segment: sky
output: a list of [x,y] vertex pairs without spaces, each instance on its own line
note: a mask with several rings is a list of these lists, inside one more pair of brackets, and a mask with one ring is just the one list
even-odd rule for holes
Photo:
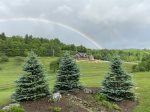
[[58,38],[62,41],[68,44],[72,44],[81,45],[81,44],[89,48],[99,49],[103,48],[116,49],[139,48],[138,49],[146,48],[150,48],[150,36],[149,38],[150,32],[150,0],[0,0],[0,32],[5,32],[7,36],[15,35],[19,35],[23,36],[26,34],[32,34],[33,36],[49,38]]

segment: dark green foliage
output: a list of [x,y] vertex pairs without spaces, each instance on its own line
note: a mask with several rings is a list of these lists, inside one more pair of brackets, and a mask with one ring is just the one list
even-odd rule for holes
[[0,58],[0,63],[8,62],[9,60],[8,55],[7,57],[4,53]]
[[62,53],[61,48],[66,45],[62,43],[57,39],[51,39],[51,40],[44,38],[38,38],[34,37],[31,35],[25,35],[25,37],[24,38],[20,36],[15,36],[9,37],[5,36],[4,38],[4,35],[0,35],[0,54],[2,53],[7,55],[8,56],[27,56],[27,53],[32,50],[34,50],[38,55],[43,56],[60,56]]
[[5,54],[8,56],[27,56],[27,53],[32,50],[33,50],[40,56],[58,56],[56,57],[62,56],[65,51],[69,51],[72,55],[74,55],[78,52],[86,53],[88,54],[92,54],[95,58],[96,59],[106,60],[110,61],[113,57],[115,53],[116,54],[120,56],[122,60],[127,61],[136,61],[140,60],[142,56],[146,53],[150,53],[150,50],[142,49],[144,50],[132,49],[126,49],[122,50],[112,49],[100,49],[102,50],[96,49],[89,49],[81,45],[82,46],[75,46],[74,44],[68,45],[67,45],[63,43],[58,39],[51,39],[51,40],[44,38],[40,38],[34,37],[31,35],[25,35],[24,39],[22,36],[17,36],[7,37],[4,32],[3,34],[0,34],[0,54]]
[[82,46],[78,46],[77,49],[78,52],[86,53],[87,52],[87,48],[81,45]]
[[17,101],[24,101],[33,100],[48,96],[49,95],[50,95],[49,89],[49,85],[47,81],[47,79],[42,66],[38,61],[36,54],[33,52],[31,52],[28,57],[24,65],[23,70],[24,71],[22,75],[18,81],[16,81],[16,91],[14,95],[13,96],[14,100]]
[[150,71],[150,55],[145,55],[145,57],[144,55],[141,61],[141,62],[138,63],[138,65],[134,65],[133,68],[133,72],[141,72]]
[[122,64],[120,59],[117,57],[115,57],[112,62],[111,67],[111,73],[108,73],[108,77],[107,75],[104,81],[103,80],[102,86],[101,93],[106,96],[106,97],[112,101],[118,101],[129,100],[133,100],[135,99],[135,95],[133,91],[133,87],[134,87],[131,76],[126,73],[122,68]]
[[79,69],[74,59],[67,53],[66,52],[60,63],[59,69],[57,75],[57,79],[54,89],[55,93],[56,91],[65,92],[73,91],[77,89],[80,89],[81,87],[79,83],[80,73]]
[[50,69],[52,72],[56,72],[58,70],[61,58],[60,60],[60,58],[56,60],[51,62],[50,65]]
[[6,37],[4,32],[0,34],[0,39],[5,40],[6,40]]

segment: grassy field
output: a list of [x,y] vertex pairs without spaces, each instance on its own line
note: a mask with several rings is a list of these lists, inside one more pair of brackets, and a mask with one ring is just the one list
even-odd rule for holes
[[[14,58],[10,58],[8,63],[7,63],[0,65],[0,66],[2,69],[0,72],[0,105],[3,105],[9,102],[11,94],[14,92],[14,81],[18,78],[21,73],[22,63],[21,65],[17,65]],[[101,82],[104,78],[109,69],[109,64],[110,63],[104,62],[97,63],[81,61],[83,62],[78,62],[81,72],[81,83],[86,86],[91,87],[100,87]],[[139,94],[137,94],[140,100],[140,105],[135,108],[134,112],[150,112],[150,99],[149,95],[150,91],[150,80],[149,82],[150,77],[150,73],[149,72],[146,72],[142,73],[137,73],[133,74],[133,78],[136,86],[137,87],[136,92]],[[55,74],[50,72],[49,69],[49,64],[51,61],[56,59],[57,58],[41,57],[43,58],[39,58],[41,62],[45,68],[46,71],[49,76],[49,81],[51,89],[52,89],[53,86],[55,81]],[[129,72],[131,71],[132,64],[124,64],[125,69]]]

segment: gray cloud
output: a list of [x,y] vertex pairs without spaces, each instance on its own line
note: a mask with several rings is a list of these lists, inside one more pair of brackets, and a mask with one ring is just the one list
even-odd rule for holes
[[[89,0],[12,0],[0,0],[0,20],[4,19],[19,18],[29,18],[44,19],[61,23],[70,27],[76,29],[94,40],[101,46],[105,48],[150,48],[149,41],[150,43],[150,38],[148,37],[150,33],[150,1],[148,0]],[[44,36],[48,38],[59,37],[63,41],[70,43],[83,44],[88,47],[95,48],[97,47],[92,43],[84,38],[78,33],[55,24],[48,24],[40,22],[26,21],[6,21],[4,22],[0,22],[0,32],[4,31],[10,35],[18,34],[23,35],[27,32],[36,36]]]

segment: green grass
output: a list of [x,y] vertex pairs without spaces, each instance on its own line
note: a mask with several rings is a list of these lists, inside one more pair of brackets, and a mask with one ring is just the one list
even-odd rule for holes
[[150,94],[150,72],[146,72],[142,73],[137,73],[134,75],[134,79],[136,83],[136,86],[139,87],[136,91],[138,93],[139,99],[139,103],[140,103],[138,107],[137,105],[137,108],[133,111],[136,112],[150,112],[150,96],[149,98]]
[[[11,95],[14,91],[14,81],[18,79],[19,75],[20,74],[21,74],[22,65],[16,65],[15,59],[14,58],[10,58],[9,62],[6,63],[1,65],[0,66],[2,69],[0,72],[0,106],[3,105],[8,104],[6,103],[10,102],[10,97]],[[107,73],[109,69],[109,65],[110,63],[103,62],[97,63],[82,61],[83,62],[78,62],[81,72],[81,82],[84,86],[93,87],[100,87],[102,81]],[[139,99],[140,103],[135,109],[134,112],[149,112],[150,108],[150,96],[149,98],[150,90],[150,80],[149,82],[150,77],[150,73],[148,72],[145,72],[141,73],[137,73],[133,74],[133,78],[136,86],[137,87],[139,88],[135,90],[138,94]],[[41,58],[39,58],[41,63],[42,63],[46,71],[49,76],[50,82],[49,80],[51,90],[52,90],[55,80],[55,74],[50,72],[49,69],[49,64],[51,61],[56,59],[57,58],[43,57]],[[125,69],[129,72],[131,71],[132,65],[133,64],[124,64]],[[8,89],[5,89],[6,88]]]

